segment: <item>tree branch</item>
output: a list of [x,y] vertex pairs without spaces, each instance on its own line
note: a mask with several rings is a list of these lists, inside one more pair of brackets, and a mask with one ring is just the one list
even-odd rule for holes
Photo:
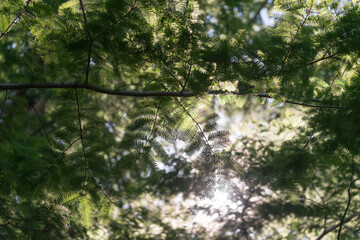
[[349,185],[347,190],[348,194],[348,199],[346,208],[340,222],[338,234],[337,239],[340,240],[341,231],[342,227],[344,224],[345,218],[348,210],[350,206],[351,200],[351,189],[352,183],[353,185],[356,181],[360,180],[360,178],[358,178],[356,179],[351,181]]
[[[198,96],[198,93],[190,92],[183,92],[161,91],[141,91],[121,90],[117,90],[100,87],[93,85],[85,83],[63,82],[41,82],[39,83],[33,82],[29,83],[10,83],[0,84],[0,90],[7,90],[30,89],[85,89],[100,93],[111,95],[123,96],[142,97],[158,97],[162,96],[167,97],[191,97]],[[243,92],[215,90],[210,90],[205,93],[212,95],[230,95],[249,96],[256,97],[273,99],[269,94],[265,93],[251,94]],[[284,101],[284,102],[292,104],[315,108],[322,108],[345,109],[349,108],[341,106],[325,105],[316,105],[299,102],[288,100]]]
[[337,58],[335,57],[336,53],[333,54],[326,57],[324,56],[311,62],[306,64],[306,66],[308,66],[324,60],[333,58],[340,59],[342,58]]
[[[340,215],[335,212],[337,211],[335,211],[329,207],[325,204],[322,204],[315,201],[309,198],[304,197],[304,199],[312,202],[313,204],[323,208],[326,209],[332,213],[340,220],[342,219]],[[348,229],[348,230],[352,232],[352,234],[358,238],[359,240],[359,238],[355,230],[350,227],[349,227],[344,224],[344,227]],[[325,226],[323,232],[327,231],[326,230]]]
[[22,15],[25,11],[29,5],[32,1],[33,0],[28,0],[26,3],[25,7],[23,9],[10,24],[6,29],[5,31],[0,34],[0,39],[7,34],[7,33],[10,29]]
[[94,40],[93,39],[90,31],[88,27],[88,23],[86,15],[85,10],[83,3],[83,1],[81,0],[79,0],[81,8],[83,15],[84,20],[86,28],[87,28],[86,30],[90,41]]
[[[342,223],[337,223],[339,224],[334,225],[329,228],[316,238],[316,240],[320,240],[329,233],[338,228],[341,224]],[[360,214],[358,213],[354,213],[354,214],[345,219],[344,218],[344,223],[347,223],[348,222],[356,216]]]

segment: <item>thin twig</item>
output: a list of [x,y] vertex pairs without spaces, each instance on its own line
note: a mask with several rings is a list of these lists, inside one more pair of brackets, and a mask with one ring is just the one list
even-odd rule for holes
[[91,57],[92,50],[93,46],[92,42],[90,42],[89,49],[88,48],[88,53],[87,64],[86,69],[85,84],[88,84],[89,76],[90,69]]
[[327,215],[326,214],[324,218],[324,222],[323,229],[324,229],[323,232],[327,231],[326,230],[327,219]]
[[29,41],[35,44],[36,45],[38,44],[33,40],[32,39],[21,36],[14,34],[9,34],[8,32],[7,36],[11,36],[21,38],[25,40]]
[[[196,125],[197,127],[200,131],[204,138],[206,144],[210,149],[211,155],[214,156],[215,156],[215,155],[209,142],[202,128],[198,122],[190,113],[186,108],[181,102],[178,98],[175,98],[175,99],[178,103],[183,109],[185,112],[192,120]],[[164,84],[163,86],[167,91],[168,89]]]
[[35,113],[36,114],[41,126],[41,128],[42,128],[47,139],[48,143],[52,149],[52,145],[50,141],[49,137],[42,121],[36,109],[33,105],[31,105]]
[[[351,181],[349,185],[347,190],[348,194],[348,199],[347,203],[346,208],[340,222],[339,230],[338,232],[337,239],[340,240],[342,226],[343,226],[347,212],[350,206],[351,200],[351,189],[352,183],[353,185],[356,181],[360,180],[360,178],[358,178],[356,179]],[[353,164],[352,178],[353,178],[354,170],[354,166]]]
[[87,33],[90,41],[92,41],[92,39],[93,39],[90,31],[88,27],[88,22],[87,17],[85,11],[84,4],[83,6],[83,1],[81,0],[79,0],[81,8],[82,11],[85,24]]
[[[78,138],[72,142],[62,151],[62,155],[63,155],[65,154],[67,150],[69,150],[72,146],[74,144],[81,139],[80,137]],[[47,170],[46,174],[47,174],[49,170],[53,167],[54,167],[55,164],[58,158],[55,158],[53,162],[50,167],[47,168]]]
[[[336,229],[340,226],[340,223],[339,223],[335,225],[334,225],[329,228],[316,238],[316,240],[320,240],[324,237],[329,233]],[[344,218],[344,223],[347,223],[348,222],[356,216],[360,214],[358,213],[356,213],[352,215],[345,219]]]
[[292,39],[288,49],[284,57],[282,65],[283,66],[285,65],[286,61],[290,54],[294,43],[297,36],[301,30],[309,16],[310,16],[311,10],[308,10],[302,22],[298,28],[295,34]]
[[354,180],[353,180],[355,169],[354,159],[352,159],[352,167],[351,176],[351,180],[350,182],[347,190],[348,194],[348,199],[346,207],[343,215],[340,221],[340,225],[337,237],[337,240],[340,240],[342,227],[343,226],[343,222],[346,216],[348,210],[350,206],[351,200],[351,187],[353,183]]
[[245,88],[239,89],[238,88],[239,92],[244,92],[251,89],[255,88],[256,87],[252,85],[250,86]]
[[191,73],[192,67],[192,65],[190,65],[187,75],[185,81],[183,85],[183,87],[181,91],[182,92],[184,92],[185,89],[189,79]]
[[[340,106],[324,105],[316,105],[299,102],[294,101],[290,100],[286,100],[283,102],[288,103],[303,106],[307,107],[318,108],[326,108],[343,109],[347,109],[347,107]],[[232,92],[233,94],[240,95],[244,95],[258,97],[273,99],[270,95],[266,93],[250,94],[237,94],[233,92]]]
[[81,9],[82,11],[85,24],[86,29],[90,44],[89,45],[87,61],[86,72],[85,81],[86,85],[88,83],[90,67],[91,60],[91,56],[93,45],[93,40],[92,35],[88,27],[88,22],[85,11],[84,5],[82,0],[79,0],[80,2]]
[[175,81],[176,79],[176,81],[181,89],[182,87],[183,89],[183,86],[180,80],[169,70],[164,67],[161,69],[163,70],[169,74]]
[[47,228],[43,229],[38,229],[26,227],[15,224],[8,221],[8,222],[4,224],[0,224],[0,227],[3,227],[10,226],[14,228],[19,229],[31,231],[38,232],[43,232],[43,233],[47,232]]
[[3,114],[7,98],[8,94],[8,90],[5,91],[5,96],[3,102],[3,103],[0,114],[0,121],[3,117]]
[[75,88],[76,100],[77,107],[78,119],[80,135],[80,139],[81,141],[83,154],[84,160],[84,182],[82,188],[82,194],[84,194],[84,188],[86,183],[88,168],[88,166],[86,154],[84,142],[83,132],[81,120],[81,115],[79,103],[78,93],[77,88]]
[[[111,95],[123,96],[142,97],[159,97],[163,96],[174,97],[194,97],[200,94],[191,92],[185,92],[159,91],[141,91],[121,90],[117,90],[99,87],[91,84],[82,83],[64,82],[44,82],[40,83],[31,82],[27,83],[12,83],[0,84],[0,90],[32,89],[85,89],[100,93]],[[237,91],[208,90],[210,91],[204,92],[211,95],[231,95],[248,96],[255,97],[266,98],[273,99],[270,95],[266,93],[251,94],[243,92]],[[315,108],[322,108],[345,109],[349,108],[343,106],[323,105],[316,105],[293,101],[291,100],[287,100],[283,102],[292,104]]]
[[104,195],[107,200],[108,198],[108,201],[114,205],[117,205],[114,202],[109,196],[103,187],[101,187],[101,185],[97,183],[95,178],[91,171],[88,171],[89,174],[94,181],[96,186],[100,188],[101,191]]
[[[339,43],[340,40],[342,40],[346,39],[347,35],[345,32],[342,36],[340,36],[338,40],[337,40],[333,43],[332,43],[328,49],[326,49],[322,57],[322,58],[326,58],[325,57],[334,46]],[[332,56],[336,55],[336,54],[335,52]]]
[[74,144],[81,139],[80,137],[76,139],[67,146],[62,152],[64,155],[65,153],[65,152],[71,148],[73,144]]
[[[335,82],[339,75],[339,74],[340,73],[336,74],[333,80],[330,85],[330,88],[332,88],[334,83],[335,83]],[[341,78],[345,73],[346,69],[346,67],[341,75]]]
[[336,74],[330,85],[330,87],[331,89],[333,85],[337,78],[339,74]]
[[41,126],[32,132],[31,135],[33,136],[40,132],[41,131],[43,127],[47,127],[55,123],[56,122],[55,119],[52,120],[46,123],[42,126]]
[[315,201],[309,198],[305,197],[302,198],[306,200],[307,200],[313,203],[313,204],[323,208],[326,209],[332,213],[338,218],[340,219],[340,215],[337,214],[336,211],[335,211],[326,205]]
[[[309,198],[304,197],[304,199],[312,202],[313,204],[323,208],[326,209],[332,213],[340,220],[342,219],[340,215],[335,211],[329,207],[325,204],[324,203],[322,204],[315,201]],[[353,233],[353,235],[357,237],[359,240],[359,237],[356,232],[355,230],[350,227],[349,227],[344,224],[344,227],[348,229],[349,231]],[[326,229],[327,228],[324,228],[324,233]]]
[[113,27],[119,23],[129,15],[130,15],[132,11],[136,8],[135,3],[125,15],[116,21],[105,29],[100,33],[96,35],[93,39],[94,40],[98,39],[101,36],[112,29]]
[[6,29],[5,31],[0,34],[0,39],[7,34],[7,33],[10,29],[22,15],[25,11],[29,5],[32,1],[33,0],[28,0],[26,3],[26,4],[22,11],[20,12],[19,13]]
[[324,60],[333,58],[340,59],[342,58],[338,58],[334,56],[336,56],[336,53],[333,54],[326,57],[324,57],[324,56],[311,62],[306,64],[306,66],[308,66]]
[[321,111],[321,107],[318,111],[317,117],[316,118],[315,123],[313,127],[313,130],[311,134],[303,148],[305,149],[308,145],[310,143],[311,139],[314,134],[316,130],[319,118]]
[[[54,167],[55,164],[58,159],[59,158],[55,158],[51,165],[47,168],[45,173],[43,174],[41,178],[38,179],[40,179],[46,176],[50,170],[50,169]],[[81,139],[80,137],[78,138],[72,142],[62,151],[62,155],[64,155],[65,154],[67,150],[69,150],[72,146],[74,144]]]
[[308,107],[315,108],[325,108],[342,109],[347,109],[347,107],[340,106],[326,105],[316,105],[304,103],[298,102],[288,100],[284,101],[284,102],[297,105]]
[[251,27],[254,22],[255,22],[261,11],[267,4],[269,2],[266,0],[264,1],[263,1],[258,9],[251,20],[249,21],[248,26],[249,27]]
[[211,146],[202,128],[198,122],[190,113],[182,103],[176,98],[175,99],[183,109],[185,112],[192,120],[196,125],[197,127],[200,131],[204,138],[205,142],[208,147],[210,147],[210,149],[211,153],[214,157],[215,155],[212,150]]
[[149,81],[145,86],[143,91],[146,91],[148,87],[149,87],[151,83],[155,81],[155,79],[153,79]]
[[162,99],[160,99],[159,104],[158,104],[156,112],[155,117],[151,130],[151,132],[147,140],[147,141],[151,140],[152,135],[154,134],[157,121],[159,112],[160,111],[160,107],[161,105]]
[[242,198],[242,203],[243,207],[241,212],[240,214],[241,222],[241,226],[243,234],[246,240],[250,240],[250,237],[248,231],[248,227],[247,229],[246,224],[245,215],[248,208],[252,206],[249,206],[250,200],[254,193],[256,189],[252,188],[249,193],[247,198]]

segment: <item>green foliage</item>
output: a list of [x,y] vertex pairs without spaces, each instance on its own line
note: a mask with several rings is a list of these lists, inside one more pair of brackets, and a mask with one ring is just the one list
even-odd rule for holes
[[[359,199],[350,197],[358,194],[360,127],[359,97],[360,9],[356,1],[244,1],[222,0],[211,1],[125,0],[55,0],[37,1],[3,0],[0,6],[0,235],[5,239],[98,239],[105,235],[107,239],[208,239],[217,235],[222,239],[260,239],[266,235],[273,239],[291,239],[335,234],[331,229],[339,228],[338,238],[356,239],[359,230],[357,226]],[[176,211],[172,200],[180,195],[186,198],[211,196],[220,188],[233,189],[233,202],[241,204],[241,208],[232,208],[226,218],[219,217],[224,224],[216,234],[205,235],[206,230],[198,226],[193,230],[172,224],[165,214],[185,221],[202,207]],[[293,126],[292,114],[303,117],[305,124]],[[270,10],[275,21],[271,27],[263,20]],[[288,226],[286,234],[277,229],[279,225]],[[252,102],[249,97],[256,97],[261,104]],[[231,123],[235,119],[229,130],[221,128]],[[269,108],[268,99],[274,100]]]

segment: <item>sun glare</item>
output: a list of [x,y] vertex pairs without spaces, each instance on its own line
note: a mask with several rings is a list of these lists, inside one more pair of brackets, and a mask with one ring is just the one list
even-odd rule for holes
[[229,193],[226,191],[219,190],[217,189],[214,193],[214,195],[212,199],[209,200],[213,203],[211,205],[216,208],[220,208],[224,206],[228,203],[229,199],[228,198]]
[[[229,198],[229,192],[222,190],[216,189],[213,194],[213,196],[208,198],[202,199],[200,200],[199,205],[206,206],[210,206],[214,209],[220,210],[221,212],[225,211],[226,213],[226,209],[230,204],[231,206],[231,201]],[[194,219],[194,221],[213,230],[218,228],[220,226],[217,224],[215,219],[219,217],[219,213],[211,214],[206,213],[203,211],[199,211],[196,215]]]
[[200,204],[202,205],[206,205],[211,206],[216,209],[219,209],[224,207],[230,204],[231,202],[229,198],[229,192],[222,190],[216,189],[214,192],[212,197],[207,198],[200,200]]

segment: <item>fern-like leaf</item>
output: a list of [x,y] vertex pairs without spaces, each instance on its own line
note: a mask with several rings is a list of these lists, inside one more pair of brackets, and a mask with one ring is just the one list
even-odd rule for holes
[[92,207],[91,202],[88,196],[82,196],[80,201],[79,204],[79,208],[81,217],[81,221],[84,227],[89,228],[91,228],[93,223],[93,218]]

